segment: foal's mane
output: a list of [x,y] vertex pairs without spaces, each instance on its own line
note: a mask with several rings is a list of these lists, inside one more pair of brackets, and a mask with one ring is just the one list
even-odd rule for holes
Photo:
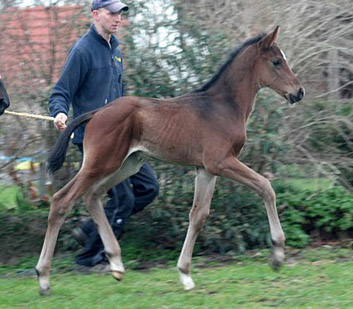
[[261,34],[259,35],[251,38],[247,40],[235,48],[230,54],[228,58],[225,63],[221,66],[217,73],[215,73],[211,79],[202,86],[199,88],[193,91],[194,93],[201,92],[205,91],[212,87],[219,78],[223,73],[231,64],[233,61],[239,54],[243,49],[258,42],[266,36],[266,34]]

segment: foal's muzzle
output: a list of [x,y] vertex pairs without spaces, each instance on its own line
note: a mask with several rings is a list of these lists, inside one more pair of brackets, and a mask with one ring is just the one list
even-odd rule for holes
[[296,94],[288,93],[290,94],[285,95],[285,97],[288,101],[291,105],[292,104],[296,103],[302,100],[305,94],[305,89],[301,87],[297,92]]

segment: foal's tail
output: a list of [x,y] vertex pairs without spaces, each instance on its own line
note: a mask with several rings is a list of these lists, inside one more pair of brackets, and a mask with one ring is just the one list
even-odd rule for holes
[[53,149],[48,158],[47,163],[47,172],[51,175],[57,170],[61,168],[65,160],[65,157],[72,132],[81,124],[89,121],[98,110],[95,110],[84,114],[76,118],[70,122],[66,129],[62,132],[57,141]]

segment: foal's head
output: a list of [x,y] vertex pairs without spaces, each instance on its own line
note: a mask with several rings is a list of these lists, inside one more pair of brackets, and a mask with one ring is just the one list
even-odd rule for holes
[[263,87],[269,87],[282,96],[286,98],[288,102],[292,104],[298,102],[303,98],[305,93],[304,89],[288,65],[285,55],[277,45],[276,42],[279,32],[279,26],[272,33],[267,35],[260,41],[256,44],[257,52],[256,69],[256,74],[258,77],[259,84]]
[[2,84],[1,75],[0,78],[0,115],[2,115],[4,113],[5,109],[9,107],[10,103],[10,101],[3,83]]

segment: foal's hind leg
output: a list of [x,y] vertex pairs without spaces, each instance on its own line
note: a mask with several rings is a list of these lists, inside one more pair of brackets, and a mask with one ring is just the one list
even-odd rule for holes
[[[98,231],[104,245],[105,253],[109,260],[111,268],[112,274],[117,280],[122,280],[124,271],[125,271],[122,261],[121,254],[121,249],[119,244],[112,230],[108,220],[105,214],[103,208],[102,199],[104,193],[98,193],[95,191],[84,196],[84,200],[87,208],[93,220],[97,225]],[[104,190],[105,193],[107,190]]]
[[106,177],[94,185],[93,187],[83,198],[93,220],[97,225],[98,231],[104,245],[106,255],[109,260],[113,277],[118,280],[122,280],[124,271],[124,267],[122,262],[120,245],[115,236],[104,212],[102,202],[102,198],[105,193],[116,184],[121,182],[132,175],[138,172],[144,161],[137,153],[132,153],[124,162],[120,169]]
[[55,248],[59,231],[65,219],[65,218],[72,208],[75,202],[89,186],[89,182],[85,176],[79,173],[75,178],[71,180],[68,184],[54,195],[52,201],[48,218],[48,224],[44,242],[39,260],[36,266],[36,270],[39,281],[39,293],[42,295],[49,295],[50,291],[49,278],[51,263]]
[[214,190],[216,179],[217,177],[209,173],[202,168],[198,168],[195,184],[195,189],[193,205],[189,215],[190,220],[187,234],[178,263],[178,267],[180,274],[180,278],[185,290],[190,290],[195,286],[191,276],[191,260],[194,247],[197,237],[209,213],[210,206]]
[[278,217],[276,205],[276,196],[274,190],[273,190],[269,180],[260,175],[239,161],[234,157],[230,157],[223,161],[221,165],[216,167],[210,167],[211,170],[217,174],[237,181],[247,186],[256,192],[259,196],[263,198],[265,204],[270,227],[273,246],[273,262],[272,266],[276,269],[284,262],[284,247],[285,237]]

